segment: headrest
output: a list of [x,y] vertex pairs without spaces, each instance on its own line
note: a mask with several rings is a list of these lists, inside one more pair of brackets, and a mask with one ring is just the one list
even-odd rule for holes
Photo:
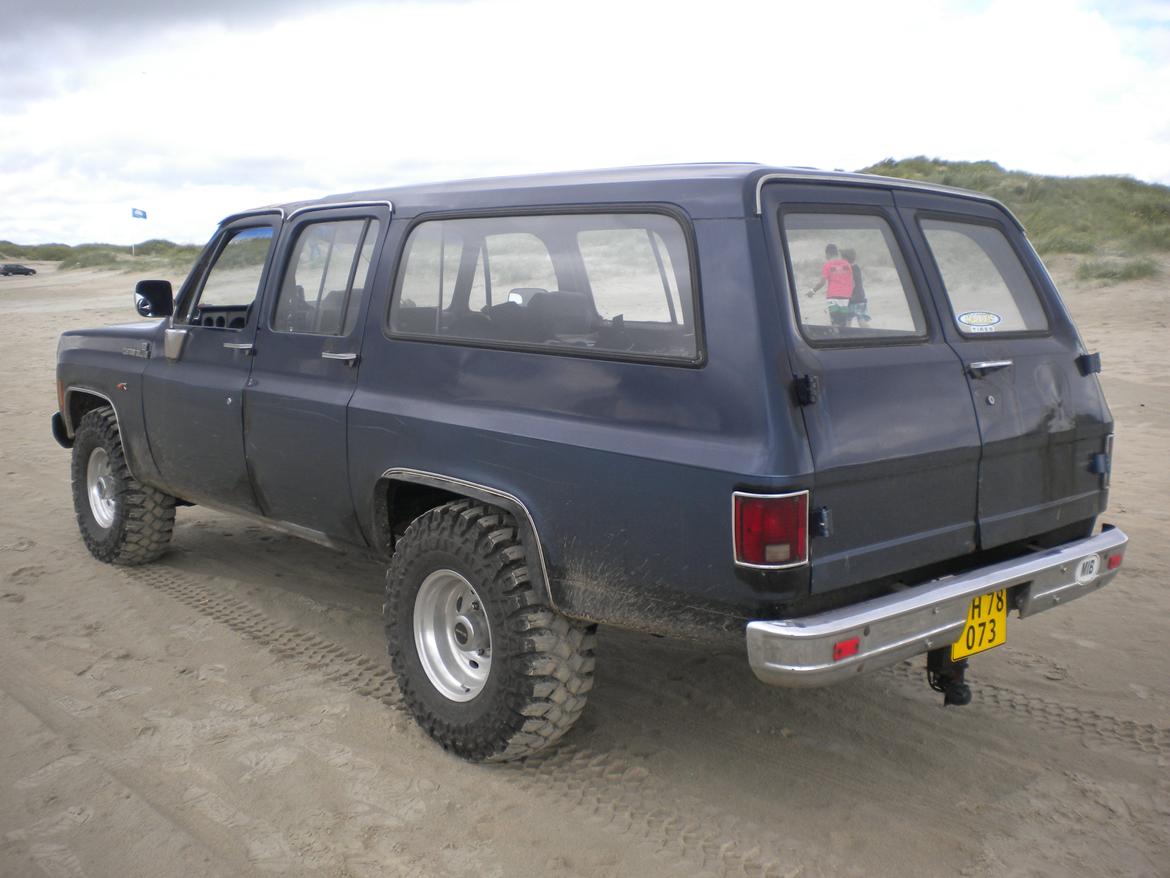
[[555,292],[543,292],[533,295],[527,305],[529,312],[548,322],[556,334],[581,334],[591,332],[594,320],[592,304],[584,294],[573,292],[557,291]]

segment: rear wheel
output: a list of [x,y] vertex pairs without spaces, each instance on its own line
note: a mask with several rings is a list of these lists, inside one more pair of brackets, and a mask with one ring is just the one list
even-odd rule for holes
[[81,534],[90,553],[104,562],[125,565],[136,565],[153,561],[163,554],[170,542],[175,517],[175,498],[139,482],[132,476],[126,463],[116,417],[112,408],[104,406],[90,410],[84,415],[76,431],[72,460],[72,489],[76,516]]
[[502,511],[467,499],[446,504],[417,517],[397,543],[387,577],[385,620],[391,660],[403,698],[422,728],[444,748],[472,761],[508,761],[535,753],[562,737],[580,716],[593,683],[595,627],[566,618],[544,603],[529,578],[525,555],[513,517]]

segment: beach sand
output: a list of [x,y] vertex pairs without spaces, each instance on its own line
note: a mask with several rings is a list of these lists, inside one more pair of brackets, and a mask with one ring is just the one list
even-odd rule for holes
[[1010,619],[1008,645],[972,660],[973,705],[946,709],[925,684],[922,659],[833,688],[798,692],[756,683],[742,654],[602,629],[596,687],[582,721],[551,754],[518,766],[472,766],[445,754],[417,729],[396,700],[379,622],[383,567],[197,507],[179,509],[173,548],[158,564],[131,570],[93,561],[79,538],[70,499],[69,456],[50,437],[57,335],[66,328],[131,321],[134,275],[39,268],[35,278],[0,278],[0,874],[6,876],[231,876],[257,874],[341,876],[967,876],[1170,875],[1170,298],[1165,278],[1105,286],[1075,281],[1071,259],[1056,259],[1053,270],[1090,349],[1102,352],[1104,386],[1118,424],[1109,520],[1132,537],[1122,574],[1107,589],[1032,620]]

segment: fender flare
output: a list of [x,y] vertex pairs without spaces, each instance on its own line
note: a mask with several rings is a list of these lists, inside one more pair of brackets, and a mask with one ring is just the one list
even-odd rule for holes
[[513,494],[490,486],[451,476],[409,468],[395,467],[384,471],[375,486],[373,523],[376,533],[381,526],[378,521],[385,519],[386,488],[393,482],[402,482],[436,488],[498,507],[512,514],[516,520],[520,537],[528,558],[537,560],[535,564],[528,562],[529,577],[537,586],[539,592],[550,607],[560,612],[553,598],[546,560],[541,540],[534,519],[525,503]]
[[[116,425],[121,438],[123,436],[121,418],[117,406],[112,398],[105,393],[83,385],[69,385],[63,393],[64,407],[59,413],[61,417],[63,432],[71,447],[73,443],[78,425],[72,422],[72,401],[75,395],[81,395],[90,396],[103,401],[114,411]],[[132,460],[133,456],[127,447],[126,442],[123,438],[122,443],[127,468],[133,478],[138,479],[138,475],[135,471],[137,461]]]

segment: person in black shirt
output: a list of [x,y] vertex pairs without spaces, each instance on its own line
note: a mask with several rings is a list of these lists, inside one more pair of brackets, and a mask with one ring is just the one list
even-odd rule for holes
[[861,269],[856,263],[856,255],[853,249],[842,249],[841,256],[851,265],[853,281],[853,288],[849,303],[849,312],[846,321],[846,325],[856,319],[859,327],[872,320],[868,312],[868,306]]

